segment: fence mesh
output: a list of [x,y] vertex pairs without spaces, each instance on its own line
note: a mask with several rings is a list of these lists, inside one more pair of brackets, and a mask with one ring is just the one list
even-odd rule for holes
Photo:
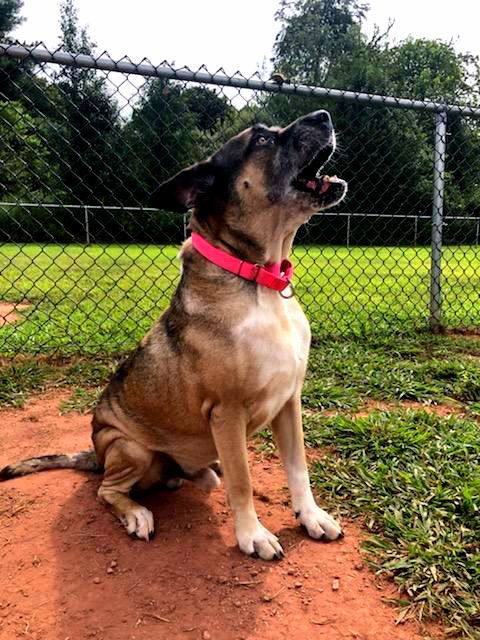
[[[432,260],[442,271],[432,277],[439,286],[432,294],[441,305],[441,324],[454,327],[480,326],[480,130],[478,110],[262,81],[259,77],[227,76],[222,70],[212,75],[205,70],[176,69],[166,63],[154,68],[147,60],[135,65],[128,59],[114,62],[104,54],[99,58],[46,51],[42,44],[32,49],[0,44],[0,354],[55,352],[117,353],[132,347],[166,306],[178,277],[177,248],[187,235],[187,217],[149,208],[149,195],[160,182],[190,164],[208,156],[232,135],[256,122],[283,125],[312,110],[326,108],[331,112],[340,146],[325,172],[342,176],[349,182],[349,197],[336,209],[315,217],[299,231],[294,251],[297,294],[316,332],[338,335],[425,327],[431,320]],[[441,148],[435,123],[440,112],[447,118]]]

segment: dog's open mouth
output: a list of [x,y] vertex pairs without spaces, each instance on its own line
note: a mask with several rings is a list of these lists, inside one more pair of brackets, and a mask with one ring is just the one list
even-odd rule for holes
[[329,158],[333,150],[332,146],[328,145],[319,151],[309,163],[305,166],[294,180],[292,185],[298,190],[308,193],[314,197],[318,198],[328,190],[332,184],[343,182],[336,176],[319,175],[320,170]]

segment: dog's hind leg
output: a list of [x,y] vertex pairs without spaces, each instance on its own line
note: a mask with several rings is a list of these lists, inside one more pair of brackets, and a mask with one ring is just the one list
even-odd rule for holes
[[155,453],[135,441],[127,439],[116,429],[106,428],[94,434],[94,440],[97,451],[102,450],[104,461],[104,477],[97,495],[104,501],[111,506],[113,511],[125,527],[129,534],[148,541],[153,535],[154,529],[153,514],[146,508],[140,505],[129,497],[130,490],[141,481],[150,469]]

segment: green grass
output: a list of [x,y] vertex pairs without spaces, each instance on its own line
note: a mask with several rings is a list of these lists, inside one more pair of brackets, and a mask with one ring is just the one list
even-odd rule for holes
[[310,358],[310,364],[303,392],[303,405],[315,409],[356,409],[368,399],[383,401],[408,400],[455,404],[468,407],[480,401],[480,340],[448,336],[437,336],[424,332],[405,336],[390,334],[357,338],[314,338]]
[[95,354],[111,354],[130,349],[145,332],[166,305],[178,276],[179,266],[175,258],[178,252],[177,247],[131,246],[109,245],[104,246],[56,245],[3,245],[0,249],[0,300],[30,302],[33,306],[23,314],[23,323],[0,329],[0,351],[8,355],[17,352],[25,353],[48,352]]
[[32,393],[37,393],[53,387],[75,387],[75,393],[62,409],[66,412],[73,410],[86,411],[93,403],[92,396],[98,393],[118,365],[118,359],[111,357],[101,357],[86,359],[82,357],[54,358],[39,358],[30,357],[9,362],[0,360],[0,408],[8,406],[21,407]]
[[[132,348],[167,304],[179,275],[179,264],[176,259],[178,248],[173,246],[107,245],[22,245],[0,244],[0,300],[15,302],[29,301],[32,306],[22,314],[24,319],[19,325],[0,328],[0,354],[55,352],[65,354],[115,354]],[[358,336],[396,332],[405,333],[427,325],[430,252],[425,248],[385,248],[301,247],[295,249],[297,293],[309,316],[315,333],[324,336]],[[480,325],[480,247],[446,247],[444,251],[444,318],[446,325]]]
[[404,606],[399,619],[410,616],[441,621],[445,624],[447,632],[473,638],[480,638],[480,442],[478,422],[455,417],[443,418],[423,412],[399,411],[390,413],[375,412],[366,418],[356,419],[340,415],[332,418],[311,415],[306,418],[306,435],[309,446],[330,448],[330,452],[312,466],[312,480],[323,499],[351,515],[363,515],[371,535],[364,546],[371,564],[376,571],[392,577],[405,596],[396,603]]
[[[319,335],[380,335],[393,330],[403,333],[412,329],[427,326],[430,277],[430,250],[426,248],[388,247],[297,247],[294,256],[298,277],[297,292],[310,318],[314,332]],[[480,247],[459,247],[444,247],[443,265],[444,324],[455,326],[480,325]]]
[[81,387],[77,387],[71,396],[60,404],[60,411],[62,414],[75,413],[85,414],[90,412],[96,405],[103,389],[103,385],[88,389]]

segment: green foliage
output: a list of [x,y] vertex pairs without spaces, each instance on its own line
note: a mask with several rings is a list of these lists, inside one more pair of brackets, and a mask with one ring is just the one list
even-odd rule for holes
[[62,38],[61,36],[60,47],[67,51],[85,54],[91,54],[95,45],[90,39],[85,27],[80,27],[79,23],[78,12],[76,8],[74,0],[63,0],[60,4],[60,23]]
[[284,72],[289,77],[293,77],[298,81],[307,84],[323,85],[332,73],[332,69],[338,60],[354,53],[356,43],[361,40],[360,24],[368,7],[355,0],[297,0],[293,2],[286,0],[281,0],[279,9],[275,16],[282,26],[274,45],[274,62],[276,67]]
[[156,79],[150,81],[143,87],[139,103],[134,109],[130,120],[122,130],[121,153],[123,168],[122,173],[123,181],[126,202],[147,202],[148,195],[154,191],[158,184],[194,161],[197,150],[193,133],[196,121],[196,115],[190,112],[183,98],[183,91],[180,85],[167,81]]
[[48,192],[52,187],[59,188],[56,179],[56,167],[52,165],[49,152],[44,143],[46,127],[42,119],[29,113],[24,105],[19,101],[0,102],[0,137],[2,141],[0,148],[0,166],[4,167],[0,176],[0,200],[7,201],[14,198],[21,200],[48,197]]
[[427,99],[455,103],[462,102],[467,98],[472,101],[472,89],[468,81],[470,73],[468,65],[472,62],[472,57],[457,53],[452,43],[422,39],[414,39],[410,38],[389,50],[390,75],[392,89],[398,95],[421,99]]
[[0,35],[2,38],[11,31],[23,21],[23,19],[19,14],[23,4],[23,0],[0,0]]
[[211,132],[219,125],[223,125],[228,117],[234,110],[225,97],[219,95],[214,91],[208,88],[201,86],[188,88],[183,91],[183,99],[188,111],[195,116],[195,125],[200,131],[207,132]]
[[[70,202],[97,204],[107,197],[110,203],[118,204],[111,187],[111,177],[118,160],[112,152],[111,138],[118,126],[118,108],[107,91],[105,78],[99,78],[94,70],[65,65],[55,76],[55,83],[58,89],[58,98],[54,115],[55,127],[50,136],[54,156],[58,160],[64,189]],[[92,54],[94,46],[85,29],[80,26],[74,0],[63,0],[60,6],[61,47],[73,53]]]

